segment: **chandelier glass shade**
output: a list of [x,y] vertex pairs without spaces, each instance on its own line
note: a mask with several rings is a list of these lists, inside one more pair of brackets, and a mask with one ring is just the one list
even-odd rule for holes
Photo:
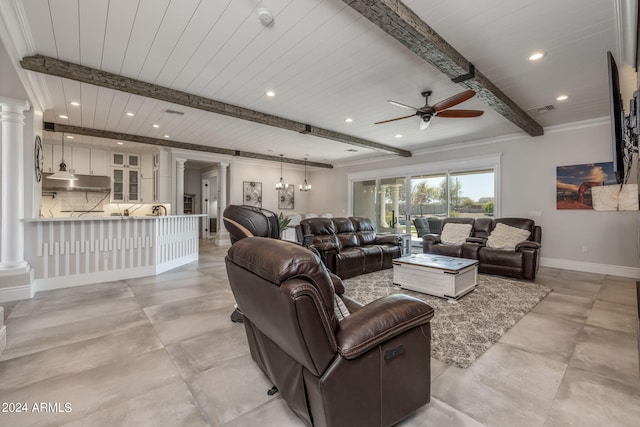
[[281,175],[280,178],[279,182],[275,185],[275,189],[278,190],[288,189],[288,184],[285,183],[282,174],[283,158],[283,154],[280,154]]
[[305,167],[305,176],[304,183],[300,185],[299,186],[299,190],[303,192],[306,192],[311,191],[311,186],[312,185],[308,184],[307,177],[307,158],[305,158],[304,169]]

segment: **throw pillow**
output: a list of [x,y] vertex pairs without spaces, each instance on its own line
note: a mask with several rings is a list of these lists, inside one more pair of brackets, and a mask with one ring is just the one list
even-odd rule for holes
[[338,295],[334,293],[334,311],[336,318],[340,321],[349,316],[350,314],[346,306],[342,300]]
[[527,240],[531,233],[527,230],[514,227],[502,223],[498,223],[495,228],[490,234],[487,241],[487,246],[491,248],[505,250],[514,250],[516,245],[521,242]]
[[471,233],[472,225],[470,224],[448,223],[444,225],[440,238],[443,245],[460,245],[465,242]]

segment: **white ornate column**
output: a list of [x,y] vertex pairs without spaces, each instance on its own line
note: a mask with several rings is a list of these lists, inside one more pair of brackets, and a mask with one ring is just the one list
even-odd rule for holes
[[176,206],[175,215],[184,215],[184,172],[186,159],[182,158],[176,158]]
[[379,193],[380,197],[379,198],[380,220],[380,228],[389,228],[389,225],[386,220],[386,191],[387,185],[381,185]]
[[396,184],[395,183],[392,187],[392,207],[394,214],[394,218],[396,222],[395,226],[396,230],[398,228],[399,208],[399,193],[400,185]]
[[224,225],[223,220],[223,213],[227,205],[227,174],[229,163],[220,163],[220,168],[218,178],[218,195],[217,216],[218,222],[215,242],[217,246],[231,245],[229,234]]
[[13,295],[16,299],[32,297],[33,293],[31,289],[31,269],[28,263],[24,258],[24,192],[24,161],[23,154],[25,118],[24,114],[30,107],[27,101],[4,97],[0,97],[0,121],[2,129],[1,136],[1,153],[0,224],[0,300],[7,300]]

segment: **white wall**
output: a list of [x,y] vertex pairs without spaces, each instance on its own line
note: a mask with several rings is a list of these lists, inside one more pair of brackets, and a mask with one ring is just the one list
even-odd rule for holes
[[597,120],[559,128],[545,129],[545,136],[533,137],[524,136],[490,142],[485,141],[462,144],[456,149],[420,153],[411,158],[387,157],[381,161],[341,166],[329,171],[317,171],[312,175],[315,191],[310,206],[311,210],[321,211],[332,205],[339,215],[347,215],[350,211],[348,196],[348,173],[369,171],[496,154],[501,154],[501,185],[502,217],[530,217],[530,211],[540,211],[542,216],[532,218],[542,226],[543,265],[640,277],[640,257],[637,246],[640,214],[636,212],[600,212],[589,210],[556,210],[556,167],[561,166],[612,161],[611,131],[608,120]]
[[[240,159],[235,159],[230,167],[230,193],[229,204],[243,204],[242,193],[243,181],[262,182],[262,207],[275,212],[281,211],[278,207],[278,193],[274,188],[280,177],[280,162],[257,161]],[[315,185],[307,171],[309,183],[314,187],[311,192],[300,192],[297,187],[304,182],[304,166],[290,165],[284,162],[282,175],[286,183],[295,185],[294,210],[282,210],[284,214],[296,212],[303,213],[310,212],[309,208],[312,199],[316,197]]]

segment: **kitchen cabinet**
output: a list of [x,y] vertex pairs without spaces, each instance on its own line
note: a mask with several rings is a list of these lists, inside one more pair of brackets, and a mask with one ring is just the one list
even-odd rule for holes
[[111,152],[112,163],[111,174],[112,185],[111,192],[111,202],[120,202],[137,203],[142,201],[141,188],[141,180],[140,155],[136,154]]
[[109,176],[109,152],[105,150],[97,149],[91,149],[90,154],[90,159],[91,169],[90,174],[93,175],[105,176]]
[[140,155],[136,154],[116,152],[111,152],[112,166],[114,167],[135,168],[139,169],[141,165]]
[[68,169],[72,174],[90,175],[91,169],[91,150],[88,148],[76,146],[70,148],[67,143],[67,145],[65,148],[65,156],[70,158],[70,162],[68,164]]
[[53,145],[45,143],[43,146],[43,171],[47,173],[54,173],[59,165],[59,159],[55,162],[53,155]]
[[[61,162],[62,158],[62,145],[45,144],[43,145],[44,153],[44,171],[48,173],[54,173],[59,170],[59,166]],[[71,169],[71,158],[70,149],[67,147],[65,147],[64,156],[64,160],[68,171],[72,170]]]
[[141,160],[141,188],[142,194],[141,201],[148,202],[156,202],[157,200],[156,192],[154,190],[154,156],[150,154],[143,154]]

